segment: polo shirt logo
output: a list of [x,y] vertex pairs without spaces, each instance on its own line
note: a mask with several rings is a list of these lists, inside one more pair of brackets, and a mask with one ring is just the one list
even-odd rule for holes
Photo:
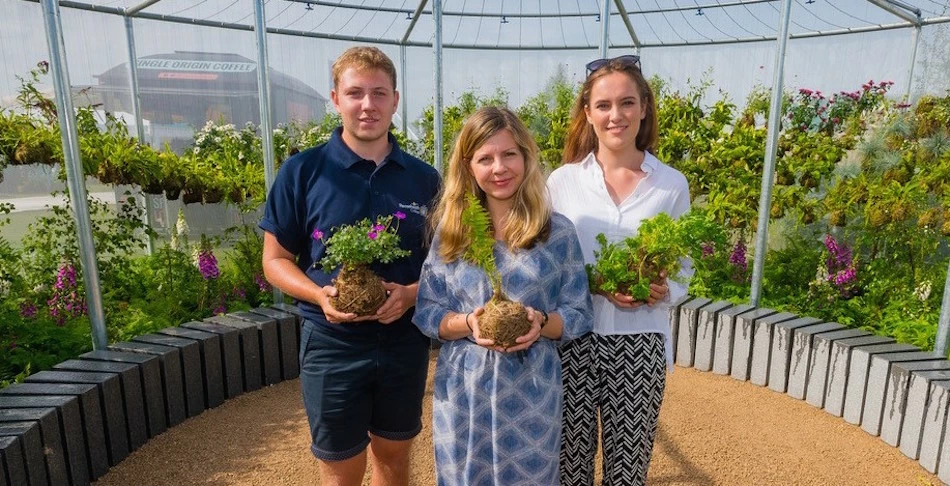
[[423,217],[427,216],[427,210],[428,208],[424,205],[420,205],[415,202],[410,203],[412,204],[407,204],[399,203],[398,205],[400,209],[404,209],[412,212]]

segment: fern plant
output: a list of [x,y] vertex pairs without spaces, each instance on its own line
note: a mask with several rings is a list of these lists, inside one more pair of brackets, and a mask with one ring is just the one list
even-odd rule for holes
[[463,226],[467,228],[468,238],[470,243],[464,254],[463,258],[473,264],[483,269],[487,274],[494,294],[502,294],[501,287],[501,277],[496,266],[493,251],[495,240],[492,234],[492,226],[490,217],[487,211],[474,194],[467,194],[466,199],[467,207],[463,210],[461,218]]

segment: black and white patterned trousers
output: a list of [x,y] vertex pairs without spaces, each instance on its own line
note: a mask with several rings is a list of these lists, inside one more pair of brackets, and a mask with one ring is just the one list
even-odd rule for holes
[[560,465],[561,485],[582,486],[594,485],[594,459],[597,446],[598,410],[602,426],[603,460],[603,486],[645,485],[656,432],[659,412],[665,388],[666,368],[664,337],[657,333],[605,336],[592,333],[567,343],[561,349],[564,391],[562,442]]

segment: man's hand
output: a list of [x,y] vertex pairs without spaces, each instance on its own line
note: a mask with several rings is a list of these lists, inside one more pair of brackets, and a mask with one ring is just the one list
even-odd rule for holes
[[331,305],[330,298],[338,295],[338,290],[333,286],[324,286],[318,295],[316,304],[320,306],[328,322],[335,324],[350,322],[357,322],[377,319],[374,315],[358,317],[355,313],[344,313],[339,311]]
[[383,282],[383,285],[387,292],[388,296],[386,300],[383,304],[377,311],[374,318],[383,324],[389,324],[395,321],[404,315],[408,309],[415,305],[417,285],[405,286],[389,282]]

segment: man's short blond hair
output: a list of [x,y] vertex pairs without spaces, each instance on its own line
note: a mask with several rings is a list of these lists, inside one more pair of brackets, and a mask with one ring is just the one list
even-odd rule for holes
[[396,90],[396,71],[393,62],[386,54],[376,47],[364,46],[350,47],[340,55],[333,64],[332,69],[334,88],[338,86],[340,77],[347,69],[352,68],[359,72],[363,72],[373,70],[380,70],[387,74],[391,78],[394,90]]

